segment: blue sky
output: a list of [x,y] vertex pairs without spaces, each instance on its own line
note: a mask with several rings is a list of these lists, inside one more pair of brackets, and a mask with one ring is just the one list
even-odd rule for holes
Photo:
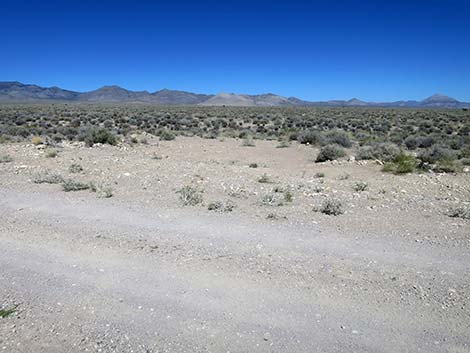
[[14,80],[81,91],[95,89],[104,85],[116,84],[129,89],[154,91],[162,88],[179,89],[203,93],[231,92],[252,94],[269,92],[312,100],[359,98],[372,101],[387,101],[403,99],[421,99],[438,91],[464,101],[470,101],[470,2],[462,0],[390,1],[345,0],[329,1],[194,1],[190,2],[128,1],[42,1],[0,0],[0,81]]

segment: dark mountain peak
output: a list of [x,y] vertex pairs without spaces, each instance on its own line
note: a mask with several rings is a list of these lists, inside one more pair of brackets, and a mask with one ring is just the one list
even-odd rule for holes
[[96,90],[95,89],[95,93],[97,91],[129,91],[117,85],[106,85],[101,87]]
[[422,103],[459,103],[459,101],[451,97],[447,96],[443,94],[437,93],[423,100]]
[[361,106],[368,105],[368,103],[363,101],[356,98],[353,98],[349,100],[346,103],[349,105]]

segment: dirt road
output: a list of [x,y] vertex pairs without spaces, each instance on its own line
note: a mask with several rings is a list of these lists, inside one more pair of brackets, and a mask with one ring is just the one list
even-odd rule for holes
[[222,351],[241,352],[470,352],[469,270],[470,256],[465,249],[429,245],[393,238],[364,239],[327,233],[318,227],[264,221],[256,223],[239,215],[211,215],[199,213],[195,210],[166,210],[125,205],[113,200],[95,200],[84,194],[61,194],[44,191],[25,193],[11,189],[1,189],[0,194],[0,294],[4,305],[20,303],[16,314],[0,320],[0,348],[7,352],[173,352]]

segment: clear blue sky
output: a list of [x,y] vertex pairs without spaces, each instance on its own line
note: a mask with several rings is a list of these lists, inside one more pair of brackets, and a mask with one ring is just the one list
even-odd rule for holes
[[322,1],[170,1],[47,1],[0,0],[0,81],[14,80],[81,91],[95,89],[104,85],[116,84],[129,89],[154,91],[162,88],[179,89],[205,93],[231,92],[252,94],[267,92],[313,100],[357,98],[374,101],[386,101],[402,99],[421,99],[438,91],[464,101],[470,101],[470,1],[461,0],[385,1],[350,0]]

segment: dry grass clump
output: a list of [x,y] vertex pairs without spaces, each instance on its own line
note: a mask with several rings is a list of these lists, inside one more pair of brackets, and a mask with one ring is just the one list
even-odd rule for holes
[[34,174],[33,175],[32,179],[33,183],[40,184],[46,183],[47,184],[59,184],[64,182],[64,178],[60,175],[52,172],[49,170],[44,170],[46,171],[41,171]]
[[184,206],[194,206],[202,203],[203,201],[203,191],[191,185],[187,185],[180,188],[177,192],[178,195],[179,193],[179,198],[183,205]]
[[321,205],[320,207],[314,209],[315,212],[320,212],[326,215],[338,216],[344,213],[344,208],[343,204],[340,200],[334,199],[326,199]]

